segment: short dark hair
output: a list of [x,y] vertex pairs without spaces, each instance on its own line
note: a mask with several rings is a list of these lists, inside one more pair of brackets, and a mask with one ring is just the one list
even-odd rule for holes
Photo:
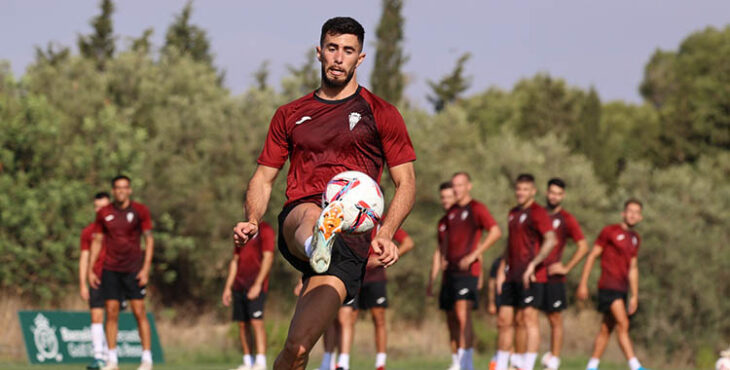
[[516,183],[523,183],[527,182],[535,184],[535,179],[533,175],[528,173],[521,173],[523,174],[519,174],[516,179]]
[[643,211],[643,203],[639,200],[636,198],[628,198],[624,203],[624,211],[630,204],[634,204],[638,205]]
[[124,175],[118,175],[112,179],[111,182],[112,187],[114,187],[116,182],[120,180],[125,180],[131,184],[131,180],[128,176]]
[[453,187],[453,185],[451,181],[445,181],[447,182],[442,182],[439,186],[439,191],[441,191],[454,188]]
[[553,178],[548,181],[547,186],[549,187],[553,185],[557,186],[563,189],[565,189],[566,185],[564,181],[560,178],[556,178],[558,177],[554,178]]
[[111,199],[110,194],[107,192],[103,191],[95,194],[94,199],[102,199],[106,198],[107,199]]
[[324,39],[327,34],[333,35],[352,34],[356,36],[360,44],[361,50],[364,45],[364,36],[365,32],[363,26],[356,20],[350,17],[334,17],[326,21],[322,26],[320,40],[320,46],[323,46]]
[[466,177],[467,179],[467,180],[471,181],[471,177],[469,173],[465,171],[458,171],[453,174],[452,177],[453,178],[457,176],[462,175]]

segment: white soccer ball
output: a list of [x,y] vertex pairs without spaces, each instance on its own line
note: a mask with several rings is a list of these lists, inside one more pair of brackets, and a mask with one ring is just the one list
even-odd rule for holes
[[715,369],[718,370],[730,370],[730,358],[726,357],[723,357],[718,360],[715,365]]
[[343,231],[350,233],[364,233],[369,231],[379,223],[384,209],[384,201],[383,194],[378,184],[370,176],[358,171],[348,171],[337,174],[329,181],[323,195],[322,204],[323,208],[332,202],[337,200],[342,201],[344,207],[343,211],[344,215]]

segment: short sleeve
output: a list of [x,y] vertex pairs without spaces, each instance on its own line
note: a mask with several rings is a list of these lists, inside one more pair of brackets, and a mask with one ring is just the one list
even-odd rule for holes
[[393,237],[393,240],[399,244],[400,244],[409,236],[406,231],[401,228],[399,228],[395,233]]
[[568,216],[570,217],[566,217],[566,229],[568,236],[576,242],[586,239],[576,219],[571,215]]
[[269,128],[262,151],[257,161],[258,164],[275,168],[281,169],[287,160],[289,153],[288,137],[285,119],[285,115],[281,107],[275,113],[271,120]]
[[540,234],[543,235],[548,232],[553,230],[552,223],[548,214],[546,210],[541,207],[537,206],[532,209],[531,215],[533,220],[533,224]]
[[95,230],[96,226],[94,223],[92,228],[86,228],[82,231],[80,239],[80,247],[81,251],[90,250],[91,242],[91,234],[89,231],[93,232]]
[[596,246],[597,245],[604,248],[608,247],[610,243],[611,231],[610,227],[605,227],[601,232],[595,242]]
[[475,205],[473,209],[476,220],[479,226],[483,229],[488,230],[497,225],[497,224],[493,217],[486,206],[480,203],[474,203]]
[[261,244],[262,252],[273,252],[274,250],[275,237],[273,228],[266,223],[262,223],[259,231],[261,240]]
[[147,207],[143,205],[139,205],[137,211],[139,215],[140,219],[140,225],[143,232],[149,231],[153,229],[153,226],[151,218],[149,211]]
[[409,162],[415,161],[416,158],[415,151],[407,131],[405,123],[401,115],[396,108],[391,105],[387,105],[375,111],[374,115],[388,167],[392,167]]
[[104,220],[100,210],[98,213],[97,211],[96,219],[94,223],[94,225],[92,234],[103,234],[105,233]]

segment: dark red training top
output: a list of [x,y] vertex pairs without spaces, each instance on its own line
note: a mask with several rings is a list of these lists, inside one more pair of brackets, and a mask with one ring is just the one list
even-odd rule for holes
[[141,247],[141,234],[152,229],[152,223],[148,209],[143,204],[132,201],[127,209],[120,209],[113,203],[98,210],[95,225],[95,233],[104,233],[107,251],[104,260],[103,269],[112,271],[125,272],[136,272],[141,269],[143,262],[143,255]]
[[[514,208],[509,212],[508,221],[509,228],[507,262],[508,269],[506,277],[508,282],[522,282],[522,277],[528,265],[538,253],[544,238],[544,234],[549,231],[553,230],[549,215],[546,210],[534,201],[530,206],[524,209],[519,206]],[[538,283],[543,283],[547,282],[547,272],[544,262],[536,267],[535,275]]]
[[[238,256],[237,272],[232,289],[236,291],[248,290],[252,286],[256,279],[261,268],[264,252],[274,252],[274,247],[275,235],[272,227],[267,222],[261,222],[259,226],[259,230],[257,234],[242,247],[236,246],[234,248],[233,254]],[[262,291],[267,293],[269,280],[267,275],[262,285]]]
[[[583,240],[585,238],[577,221],[573,215],[563,209],[560,210],[560,211],[550,215],[552,225],[556,235],[556,239],[557,243],[551,252],[545,260],[543,264],[547,267],[554,263],[562,261],[562,257],[567,240],[569,238],[576,242]],[[548,282],[565,282],[565,275],[548,275]]]
[[449,209],[445,218],[447,247],[446,259],[448,264],[446,271],[451,274],[458,275],[470,275],[478,278],[481,268],[481,261],[477,260],[472,263],[468,271],[461,271],[458,266],[461,259],[476,249],[481,238],[483,231],[497,225],[487,207],[483,204],[475,200],[473,200],[464,206],[456,204]]
[[[82,251],[91,249],[91,245],[93,240],[93,236],[95,228],[95,224],[96,223],[92,222],[83,229],[81,233],[80,240],[80,248]],[[101,279],[101,277],[106,249],[103,240],[102,246],[97,259],[92,269],[97,278]]]
[[639,234],[632,230],[624,230],[620,224],[608,225],[601,231],[595,244],[601,246],[603,250],[601,257],[601,276],[599,280],[599,289],[608,289],[627,293],[629,285],[628,275],[632,258],[637,256],[638,251],[641,241]]

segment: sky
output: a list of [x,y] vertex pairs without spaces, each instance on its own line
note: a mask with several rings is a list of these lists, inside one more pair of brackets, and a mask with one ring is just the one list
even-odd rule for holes
[[[645,64],[656,49],[675,50],[687,35],[710,26],[723,27],[730,23],[730,0],[622,0],[600,1],[570,0],[510,1],[430,0],[406,0],[403,14],[406,22],[404,47],[409,59],[404,69],[409,81],[405,94],[417,105],[427,107],[428,80],[437,80],[451,71],[457,58],[466,51],[473,55],[467,63],[465,72],[472,77],[472,85],[467,94],[482,91],[492,86],[509,89],[520,79],[542,72],[565,79],[569,84],[583,88],[594,87],[603,101],[622,100],[637,103],[642,101],[638,91]],[[358,81],[367,88],[374,54],[373,42],[380,11],[380,0],[342,1],[309,0],[305,1],[270,1],[196,0],[191,21],[208,32],[217,66],[225,70],[226,84],[235,94],[241,93],[254,84],[253,74],[265,60],[270,62],[270,82],[277,87],[289,65],[298,66],[304,63],[306,52],[317,45],[321,25],[330,17],[345,15],[359,20],[365,28],[365,52],[370,54],[358,71]],[[9,60],[16,76],[22,75],[27,65],[34,60],[34,46],[44,46],[50,41],[75,48],[77,35],[91,32],[89,22],[98,12],[98,0],[0,0],[0,59]],[[183,0],[117,0],[113,21],[120,48],[127,48],[131,37],[137,37],[148,27],[154,28],[153,42],[156,47],[162,46],[166,29],[185,4]]]

